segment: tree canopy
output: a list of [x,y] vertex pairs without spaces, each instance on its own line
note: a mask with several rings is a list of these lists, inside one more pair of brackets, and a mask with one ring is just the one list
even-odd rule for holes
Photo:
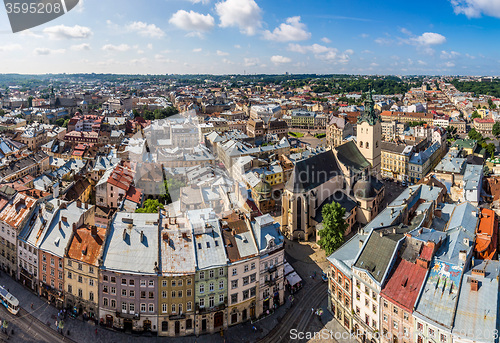
[[344,240],[344,234],[348,226],[344,218],[346,210],[338,203],[334,202],[323,206],[322,210],[323,222],[322,221],[323,227],[319,232],[320,239],[318,243],[325,251],[327,255],[331,254],[343,244]]
[[138,213],[157,213],[159,208],[163,209],[165,207],[156,199],[149,199],[145,201],[142,208],[137,209],[135,212]]

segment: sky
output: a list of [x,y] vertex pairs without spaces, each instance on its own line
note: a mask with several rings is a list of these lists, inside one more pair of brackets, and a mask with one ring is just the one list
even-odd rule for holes
[[500,75],[500,47],[497,43],[500,30],[500,0],[423,0],[419,1],[327,0],[150,0],[144,1],[116,0],[80,0],[78,6],[63,16],[27,31],[12,34],[5,8],[0,7],[0,73],[42,74],[49,73],[183,74],[254,74],[258,73],[277,74],[286,73],[423,75]]

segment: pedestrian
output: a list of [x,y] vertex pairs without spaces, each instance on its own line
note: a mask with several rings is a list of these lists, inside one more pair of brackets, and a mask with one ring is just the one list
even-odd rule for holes
[[314,312],[314,308],[311,309],[313,315]]
[[34,305],[35,304],[31,303],[31,309],[33,309]]

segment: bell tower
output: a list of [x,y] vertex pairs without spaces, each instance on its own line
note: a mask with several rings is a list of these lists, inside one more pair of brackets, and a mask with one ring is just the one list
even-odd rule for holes
[[381,119],[378,113],[376,113],[374,105],[375,105],[372,95],[372,90],[370,86],[368,99],[365,102],[364,112],[358,117],[357,126],[357,144],[360,151],[370,164],[372,168],[371,173],[374,174],[379,175],[381,166],[381,142],[382,134]]

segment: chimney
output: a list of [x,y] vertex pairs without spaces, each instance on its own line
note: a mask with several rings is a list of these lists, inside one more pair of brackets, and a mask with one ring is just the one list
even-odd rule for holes
[[93,237],[97,237],[97,226],[93,225],[92,227],[91,225],[91,234]]
[[475,291],[477,292],[479,287],[478,280],[474,279],[470,279],[471,287],[471,291]]
[[363,240],[359,240],[359,248],[361,249],[364,243],[364,241]]
[[463,262],[467,261],[466,260],[466,257],[467,255],[465,250],[461,250],[459,253],[459,260]]
[[72,229],[75,234],[77,233],[77,228],[76,223],[73,223],[72,225]]
[[127,231],[125,228],[123,231],[123,240],[126,240],[127,235]]
[[441,218],[442,214],[442,210],[440,209],[435,209],[435,212],[434,213],[436,217]]
[[61,230],[61,222],[59,222],[59,230]]
[[384,235],[383,231],[380,231],[379,233],[380,237],[383,237]]
[[140,241],[143,242],[144,238],[144,232],[142,231],[141,230]]

